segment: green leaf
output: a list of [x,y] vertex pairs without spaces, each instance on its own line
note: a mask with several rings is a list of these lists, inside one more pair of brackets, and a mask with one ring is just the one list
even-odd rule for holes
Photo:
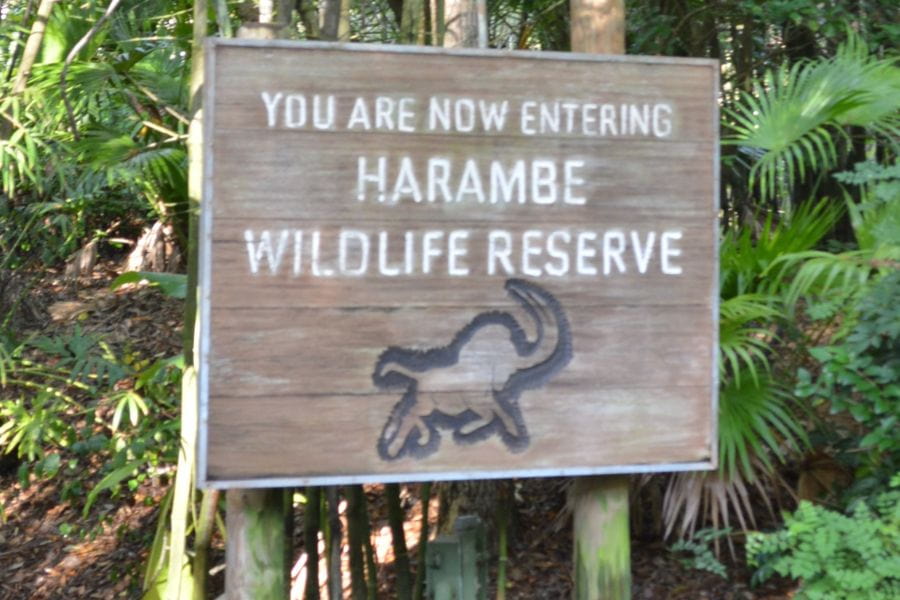
[[58,473],[61,463],[61,457],[57,452],[46,456],[39,462],[37,469],[44,478],[53,478]]
[[183,274],[162,273],[139,271],[130,271],[120,275],[111,283],[111,289],[116,289],[126,284],[132,284],[144,282],[158,286],[165,295],[179,299],[185,299],[187,292],[187,276]]
[[134,460],[110,472],[99,481],[88,494],[83,511],[83,516],[86,518],[91,507],[101,492],[111,490],[118,487],[121,482],[130,476],[146,462],[142,460]]

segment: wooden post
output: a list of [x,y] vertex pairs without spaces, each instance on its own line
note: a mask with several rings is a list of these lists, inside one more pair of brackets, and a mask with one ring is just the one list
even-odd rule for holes
[[284,489],[230,489],[227,494],[226,596],[228,600],[283,600],[288,598],[290,564],[285,560]]
[[[576,600],[625,600],[631,598],[630,548],[628,500],[629,480],[627,476],[611,477],[591,477],[577,479],[571,493],[574,510],[574,542],[573,555],[575,587],[573,595]],[[625,25],[624,0],[570,0],[571,46],[574,52],[617,54],[625,54],[624,33]]]
[[631,598],[629,518],[628,504],[629,481],[627,476],[588,477],[576,479],[572,494],[574,514],[574,599],[579,600],[625,600]]
[[[283,600],[289,597],[290,590],[291,532],[291,490],[283,488],[267,489],[228,489],[226,496],[226,600]],[[253,39],[274,39],[283,25],[273,22],[273,3],[269,0],[260,2],[260,19],[266,18],[265,22],[243,24],[238,31],[238,37]]]
[[625,54],[625,27],[624,0],[570,0],[571,42],[572,51],[577,52],[604,54]]
[[[486,48],[488,43],[487,36],[486,0],[445,0],[441,3],[444,11],[443,20],[444,24],[443,47],[473,47]],[[435,19],[441,19],[442,15],[437,15]]]

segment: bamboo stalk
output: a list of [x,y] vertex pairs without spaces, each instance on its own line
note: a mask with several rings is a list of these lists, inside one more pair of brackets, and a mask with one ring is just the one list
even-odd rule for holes
[[430,482],[426,482],[421,485],[420,492],[420,497],[422,517],[417,553],[417,567],[413,593],[413,600],[423,600],[424,588],[426,569],[426,556],[429,534],[429,509],[432,484]]
[[307,501],[304,519],[304,544],[307,554],[307,571],[304,595],[305,600],[319,600],[319,581],[318,564],[319,560],[318,547],[318,535],[320,527],[320,516],[322,497],[320,487],[308,487],[306,493]]
[[395,560],[396,584],[397,600],[411,600],[412,592],[409,557],[403,526],[404,516],[400,501],[399,484],[394,483],[385,485],[385,495],[387,503],[389,525],[391,530]]
[[206,490],[203,494],[200,513],[197,521],[194,545],[194,557],[192,566],[194,598],[201,599],[206,597],[206,582],[208,571],[208,557],[210,544],[215,523],[215,518],[218,507],[218,502],[220,494],[218,490]]
[[[8,82],[15,71],[15,67],[19,57],[21,46],[22,28],[13,33],[7,53],[7,63],[5,73],[3,79],[4,83]],[[21,23],[23,28],[29,22],[34,5],[34,0],[29,0],[22,15],[22,19]]]
[[508,534],[511,504],[509,495],[504,490],[499,494],[497,506],[498,550],[497,588],[497,592],[496,596],[497,600],[506,600],[506,595],[508,552]]
[[328,537],[327,541],[328,555],[328,592],[329,600],[342,600],[342,575],[341,562],[342,530],[339,513],[339,500],[338,487],[330,486],[326,490],[328,509]]
[[348,499],[347,517],[349,553],[351,584],[351,595],[354,600],[366,600],[365,566],[363,552],[363,532],[364,528],[361,521],[363,515],[362,508],[363,502],[361,485],[352,485],[344,489]]
[[40,51],[46,28],[52,9],[58,0],[41,0],[33,23],[23,51],[20,64],[12,90],[12,95],[18,95],[25,91],[31,71]]
[[366,574],[366,591],[368,600],[376,600],[377,590],[377,566],[375,558],[375,552],[372,544],[371,525],[369,514],[367,508],[367,499],[363,490],[362,499],[363,501],[361,505],[362,509],[363,541],[363,548],[365,552]]
[[233,37],[233,30],[227,4],[227,0],[215,0],[215,13],[217,26],[220,37],[227,38]]

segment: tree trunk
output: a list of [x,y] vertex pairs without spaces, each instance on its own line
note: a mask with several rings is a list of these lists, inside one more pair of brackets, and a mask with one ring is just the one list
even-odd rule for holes
[[361,520],[363,528],[363,547],[365,554],[366,576],[366,588],[367,600],[376,600],[378,583],[377,572],[377,566],[374,548],[372,544],[372,534],[370,517],[367,508],[367,498],[360,484],[360,491],[362,498],[361,511],[362,509]]
[[321,39],[321,35],[318,12],[314,0],[298,0],[297,9],[304,27],[306,33],[307,39],[314,40]]
[[403,4],[401,23],[401,31],[400,42],[406,44],[423,44],[425,37],[425,0],[405,0]]
[[432,483],[426,482],[421,485],[420,492],[420,496],[422,519],[417,551],[417,568],[413,591],[413,600],[422,600],[424,593],[427,547],[429,535],[429,511]]
[[338,35],[340,23],[341,11],[343,0],[324,0],[324,7],[320,35],[325,40],[334,41],[338,39]]

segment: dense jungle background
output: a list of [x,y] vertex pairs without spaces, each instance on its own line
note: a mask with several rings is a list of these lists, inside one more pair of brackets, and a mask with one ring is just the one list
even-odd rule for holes
[[[200,43],[205,36],[233,37],[242,26],[262,21],[284,38],[440,45],[444,42],[444,0],[245,0],[0,0],[0,598],[217,598],[223,587],[224,494],[194,490],[189,414],[192,395],[182,396],[182,380],[192,378],[194,218],[198,209],[193,119],[198,109]],[[631,0],[626,5],[627,54],[714,57],[721,62],[720,410],[718,471],[631,477],[632,589],[634,598],[900,598],[900,75],[900,7],[895,0],[720,0]],[[498,598],[566,598],[573,586],[570,479],[296,489],[281,491],[292,516],[291,597],[422,598],[426,540],[451,528],[457,514],[478,514],[487,522],[490,593]],[[569,50],[569,5],[562,0],[486,0],[488,46],[537,52]]]

